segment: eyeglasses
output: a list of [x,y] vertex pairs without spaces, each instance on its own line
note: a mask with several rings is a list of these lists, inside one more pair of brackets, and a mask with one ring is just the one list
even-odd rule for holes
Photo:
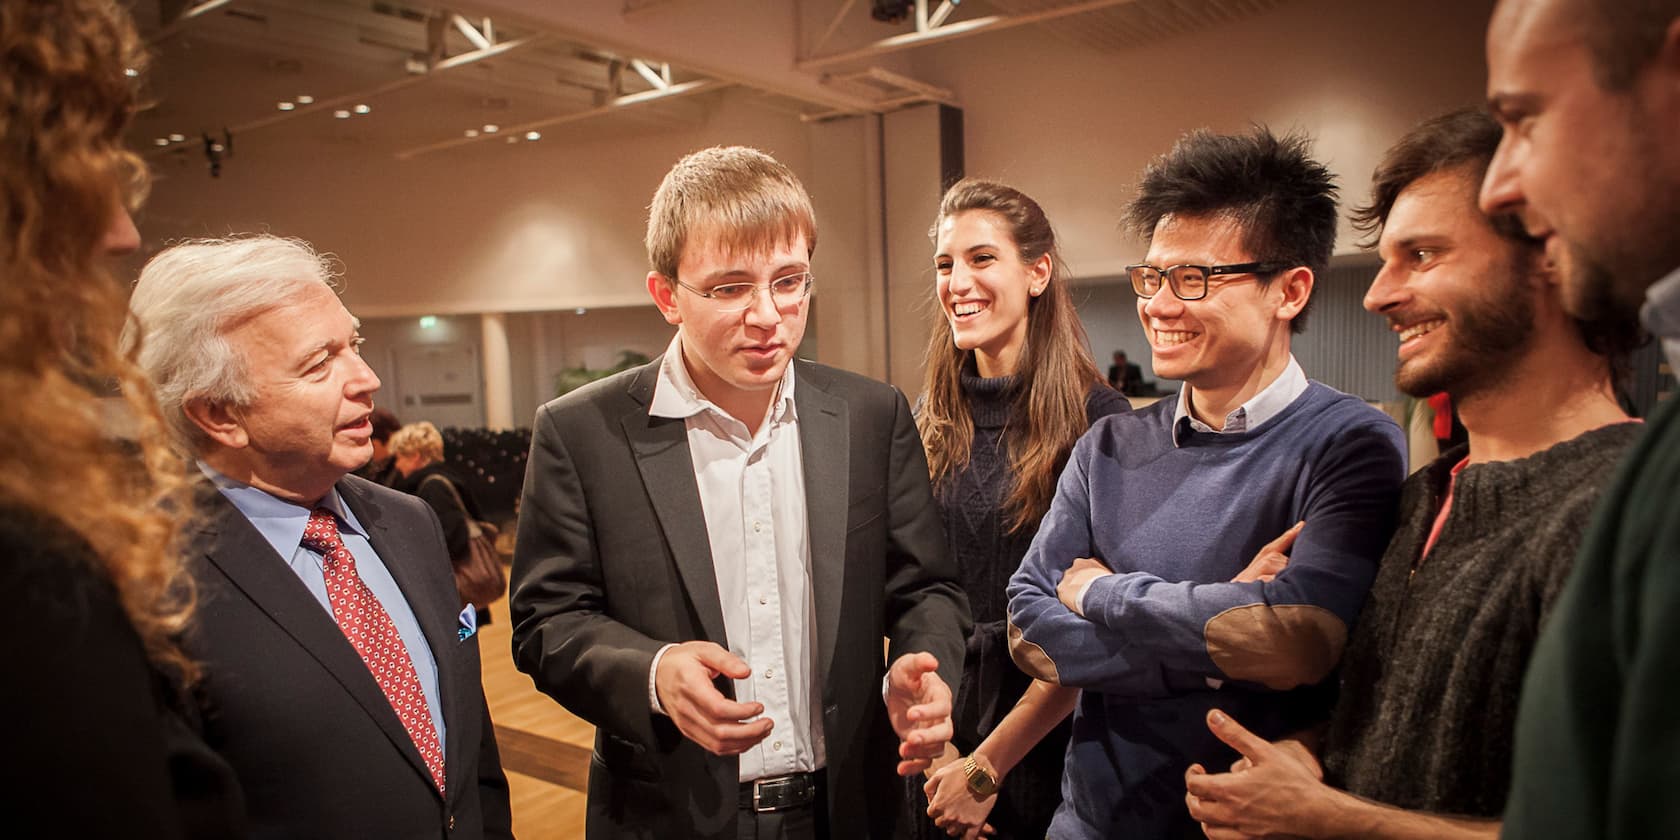
[[675,280],[678,285],[701,297],[712,301],[716,310],[722,312],[744,311],[754,306],[760,291],[767,289],[775,306],[779,309],[791,309],[796,307],[809,295],[815,277],[807,271],[783,276],[772,280],[765,286],[745,282],[721,284],[706,290]]
[[1135,292],[1141,298],[1150,299],[1163,287],[1163,278],[1178,298],[1186,301],[1203,299],[1208,291],[1210,278],[1214,276],[1248,274],[1264,275],[1278,272],[1290,267],[1287,263],[1250,262],[1238,264],[1205,266],[1182,264],[1162,268],[1146,264],[1125,266]]

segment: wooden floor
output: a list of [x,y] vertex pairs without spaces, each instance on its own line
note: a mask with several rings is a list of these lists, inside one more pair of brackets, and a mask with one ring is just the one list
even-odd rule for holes
[[592,726],[568,713],[553,700],[535,690],[529,677],[518,672],[511,661],[511,630],[505,598],[492,606],[494,622],[479,631],[485,693],[496,728],[503,765],[510,783],[514,833],[522,840],[569,840],[583,836],[586,774],[594,735]]

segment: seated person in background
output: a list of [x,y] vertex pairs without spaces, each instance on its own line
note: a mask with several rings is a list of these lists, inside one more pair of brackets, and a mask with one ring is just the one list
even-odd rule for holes
[[[1049,831],[1054,838],[1175,838],[1201,835],[1183,799],[1183,769],[1194,762],[1228,764],[1238,756],[1208,732],[1202,718],[1213,707],[1238,710],[1260,731],[1277,738],[1325,718],[1332,686],[1328,682],[1390,534],[1404,467],[1401,431],[1391,419],[1363,401],[1307,379],[1289,350],[1331,254],[1338,217],[1330,171],[1310,158],[1305,138],[1279,139],[1263,128],[1241,137],[1192,132],[1146,170],[1128,220],[1149,242],[1147,262],[1128,268],[1157,374],[1185,382],[1178,398],[1099,420],[1075,447],[1037,536],[1009,586],[1012,654],[1036,678],[1080,689],[1063,783],[1064,800]],[[1242,573],[1256,556],[1291,545],[1291,560],[1275,577]]]
[[1145,387],[1140,367],[1135,363],[1130,363],[1125,351],[1117,350],[1112,354],[1113,361],[1108,370],[1107,382],[1111,387],[1128,396],[1142,395]]
[[[401,427],[390,439],[392,467],[399,477],[389,487],[418,496],[427,502],[437,514],[451,559],[458,564],[469,554],[473,527],[481,527],[484,517],[476,500],[467,486],[445,461],[444,441],[436,426],[426,420]],[[477,609],[479,625],[488,623],[490,619],[489,607],[481,607]]]
[[162,251],[144,268],[130,301],[134,323],[146,330],[138,361],[155,384],[165,416],[208,480],[200,496],[204,519],[187,554],[204,609],[185,651],[204,668],[199,695],[208,742],[233,765],[245,790],[254,835],[352,840],[419,837],[511,837],[508,789],[482,692],[476,624],[462,611],[438,519],[421,500],[348,475],[370,458],[372,396],[381,382],[359,355],[358,323],[337,299],[325,261],[302,241],[260,236],[187,242]]
[[1376,171],[1372,205],[1354,213],[1357,223],[1379,233],[1384,265],[1364,300],[1401,338],[1395,385],[1411,396],[1449,393],[1470,438],[1409,478],[1402,492],[1401,520],[1341,666],[1341,691],[1327,732],[1312,730],[1271,745],[1214,711],[1209,727],[1244,755],[1231,772],[1209,775],[1198,765],[1187,774],[1189,808],[1212,838],[1281,834],[1306,838],[1496,838],[1511,776],[1513,732],[1522,680],[1535,641],[1568,575],[1594,503],[1639,427],[1623,415],[1611,387],[1613,369],[1640,333],[1630,314],[1587,323],[1563,310],[1558,276],[1538,242],[1511,216],[1491,220],[1476,207],[1478,189],[1501,138],[1500,126],[1481,108],[1456,112],[1421,124],[1392,148]]

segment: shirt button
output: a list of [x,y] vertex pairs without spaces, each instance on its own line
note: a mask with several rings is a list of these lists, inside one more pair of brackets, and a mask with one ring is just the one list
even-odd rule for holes
[[762,533],[762,522],[756,520],[753,524],[753,529],[755,533]]
[[779,751],[782,747],[782,742],[778,740],[774,742],[772,746],[773,750]]
[[767,668],[763,675],[765,679],[772,679],[774,674],[773,669]]
[[763,605],[767,605],[767,598],[764,596],[760,596],[758,600],[759,604]]

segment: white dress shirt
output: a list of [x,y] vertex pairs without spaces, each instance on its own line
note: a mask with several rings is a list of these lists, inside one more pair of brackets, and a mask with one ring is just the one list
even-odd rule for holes
[[[649,415],[684,420],[703,511],[729,648],[753,669],[748,679],[733,681],[738,702],[761,702],[774,727],[765,739],[739,756],[740,781],[819,769],[827,761],[820,715],[821,678],[816,672],[815,617],[812,595],[805,492],[794,390],[794,365],[789,364],[756,434],[699,393],[683,361],[679,334],[668,348],[659,371]],[[656,654],[649,676],[649,696],[652,709],[663,714],[653,681],[668,645]]]

